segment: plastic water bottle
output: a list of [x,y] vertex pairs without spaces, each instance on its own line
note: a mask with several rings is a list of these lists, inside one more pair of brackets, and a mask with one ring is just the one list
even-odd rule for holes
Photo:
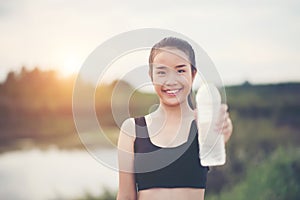
[[225,164],[226,158],[225,146],[224,141],[224,137],[222,133],[215,130],[217,120],[220,114],[221,98],[220,94],[217,88],[212,84],[203,84],[199,89],[196,95],[196,99],[198,115],[197,117],[198,133],[199,137],[198,137],[200,148],[200,152],[199,152],[201,164],[204,166],[214,166],[221,165]]

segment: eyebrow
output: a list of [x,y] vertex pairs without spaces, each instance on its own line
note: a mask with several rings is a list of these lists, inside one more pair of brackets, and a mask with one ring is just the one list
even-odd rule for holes
[[182,68],[188,66],[186,64],[183,64],[175,66],[175,68]]
[[[176,69],[185,67],[188,65],[184,64],[179,65],[175,66]],[[165,66],[157,66],[156,69],[164,69],[168,67]]]
[[165,69],[167,67],[165,66],[158,66],[154,68],[158,69]]

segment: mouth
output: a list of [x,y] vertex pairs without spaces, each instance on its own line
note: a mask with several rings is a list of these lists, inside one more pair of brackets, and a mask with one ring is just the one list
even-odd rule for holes
[[182,89],[183,88],[180,88],[176,89],[164,89],[161,91],[165,93],[169,96],[176,96]]

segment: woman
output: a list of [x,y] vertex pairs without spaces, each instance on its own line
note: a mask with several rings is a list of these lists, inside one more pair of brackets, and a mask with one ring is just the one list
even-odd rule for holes
[[[197,129],[195,121],[195,111],[191,105],[190,101],[190,97],[192,86],[197,70],[195,66],[195,57],[194,52],[190,44],[183,40],[176,38],[170,37],[162,40],[151,48],[149,60],[149,74],[160,101],[159,106],[157,110],[141,118],[129,119],[125,120],[122,125],[118,143],[119,153],[119,188],[117,200],[133,200],[137,199],[142,200],[167,200],[182,199],[199,200],[204,199],[204,195],[208,168],[201,165],[199,158],[199,146],[197,138]],[[228,140],[232,132],[232,124],[228,114],[226,105],[221,105],[220,118],[216,126],[224,135],[225,141]],[[148,156],[158,152],[157,156]]]

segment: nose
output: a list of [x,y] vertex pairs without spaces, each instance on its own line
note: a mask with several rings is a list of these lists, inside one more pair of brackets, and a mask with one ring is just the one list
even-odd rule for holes
[[178,76],[177,72],[172,70],[173,71],[169,71],[166,78],[165,83],[167,85],[176,85],[178,81]]

